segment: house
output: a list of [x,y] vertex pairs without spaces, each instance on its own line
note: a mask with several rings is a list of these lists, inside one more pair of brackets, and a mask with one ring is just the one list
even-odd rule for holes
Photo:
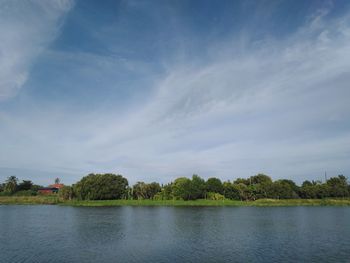
[[65,184],[56,183],[58,184],[53,184],[48,187],[52,188],[56,188],[59,189],[65,186],[63,185]]
[[58,193],[59,189],[63,187],[65,185],[63,184],[52,184],[54,185],[50,185],[50,186],[38,189],[38,193],[43,194],[53,194]]

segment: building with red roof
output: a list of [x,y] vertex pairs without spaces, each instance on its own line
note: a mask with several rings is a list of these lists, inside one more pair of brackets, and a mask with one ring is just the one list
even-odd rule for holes
[[43,194],[53,194],[58,193],[59,189],[60,189],[65,186],[63,185],[65,184],[54,184],[50,185],[50,186],[38,189],[38,193]]

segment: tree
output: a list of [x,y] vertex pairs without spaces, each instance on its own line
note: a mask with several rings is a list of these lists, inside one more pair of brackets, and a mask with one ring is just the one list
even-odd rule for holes
[[313,182],[312,184],[311,182],[307,180],[302,183],[302,187],[308,187],[313,186]]
[[349,196],[348,186],[346,177],[342,175],[338,175],[338,177],[333,177],[328,180],[327,181],[326,183],[329,187],[329,195],[332,197],[345,197]]
[[311,199],[318,198],[322,198],[327,196],[328,194],[328,186],[327,186],[319,181],[309,181],[307,180],[303,182],[299,190],[299,196],[302,198]]
[[194,174],[191,179],[184,177],[177,178],[172,185],[172,196],[177,199],[190,200],[194,200],[198,199],[203,198],[205,197],[207,188],[205,180],[203,179],[199,176],[195,174]]
[[271,193],[270,194],[272,198],[283,199],[299,198],[298,194],[296,193],[300,190],[292,180],[288,180],[284,179],[283,180],[279,180],[274,182],[272,185]]
[[323,198],[330,197],[330,187],[325,183],[320,183],[314,186],[316,195],[316,198]]
[[174,198],[178,199],[189,200],[191,199],[191,180],[185,177],[179,177],[181,178],[177,178],[172,185],[172,191]]
[[86,200],[98,200],[119,199],[126,198],[128,183],[127,179],[120,175],[110,174],[90,174],[82,178],[77,184],[73,186],[74,193],[79,199]]
[[238,178],[232,183],[237,184],[241,184],[241,183],[246,185],[250,185],[250,181],[251,180],[242,178]]
[[161,191],[154,196],[154,199],[159,200],[170,200],[174,198],[172,188],[173,190],[173,183],[169,183],[161,187]]
[[259,198],[267,198],[271,192],[272,186],[272,179],[268,176],[264,174],[257,174],[259,175],[251,176],[250,179],[250,184],[249,186],[253,194],[254,198],[254,199]]
[[69,200],[73,199],[74,195],[73,188],[70,186],[65,186],[61,188],[60,188],[58,192],[58,196],[62,199],[65,200]]
[[199,175],[194,174],[192,177],[191,183],[190,192],[191,199],[195,200],[198,199],[203,198],[205,197],[206,189],[206,185],[205,180],[198,176]]
[[237,192],[237,188],[235,188],[234,184],[229,181],[223,183],[223,190],[225,198],[231,199],[234,200],[240,200],[241,198],[238,191]]
[[272,180],[271,177],[268,176],[264,174],[258,174],[254,176],[251,176],[250,179],[250,184],[272,184]]
[[207,192],[210,192],[223,194],[223,186],[221,180],[217,178],[209,178],[206,183],[206,188]]
[[21,191],[30,190],[32,189],[33,185],[32,181],[28,180],[23,180],[19,185],[18,183],[17,190],[17,191]]
[[160,187],[159,183],[153,182],[149,184],[147,184],[143,182],[137,182],[133,187],[133,197],[137,199],[153,199],[153,198],[157,193],[161,191],[161,187]]
[[155,195],[161,191],[161,187],[160,187],[159,183],[155,182],[153,182],[147,185],[147,195],[149,199],[153,199]]
[[147,195],[146,190],[146,184],[143,182],[138,182],[134,185],[133,186],[133,197],[136,199],[146,199]]
[[304,181],[300,189],[299,194],[301,198],[311,199],[316,198],[317,198],[317,194],[315,185],[308,181]]
[[18,180],[16,176],[9,176],[6,181],[5,184],[4,188],[4,192],[6,192],[10,194],[14,193],[15,192],[17,188],[17,184]]
[[246,200],[250,200],[252,196],[251,190],[247,185],[242,183],[237,183],[239,184],[233,184],[233,190],[235,191],[235,195],[239,197],[237,198],[242,201]]

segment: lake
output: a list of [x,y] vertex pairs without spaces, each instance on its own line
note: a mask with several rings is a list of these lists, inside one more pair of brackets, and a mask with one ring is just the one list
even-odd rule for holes
[[0,206],[0,262],[338,262],[350,262],[350,207],[345,207],[190,207],[75,207],[53,206],[10,206]]

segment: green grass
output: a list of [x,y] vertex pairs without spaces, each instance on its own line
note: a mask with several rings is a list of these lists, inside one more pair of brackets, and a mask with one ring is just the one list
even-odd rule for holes
[[284,200],[266,199],[262,199],[255,201],[247,201],[225,200],[202,200],[189,201],[175,200],[163,200],[159,201],[155,200],[115,200],[81,201],[75,200],[62,203],[63,205],[80,206],[257,206],[261,207],[284,206],[350,206],[350,199],[296,199]]
[[0,196],[0,205],[9,205],[13,204],[14,205],[26,205],[41,204],[45,204],[49,205],[56,204],[59,202],[57,196],[51,195],[47,195],[43,196],[37,195],[39,196]]
[[281,200],[273,199],[260,199],[256,201],[253,202],[255,206],[350,206],[350,199],[337,199],[327,198],[325,199],[285,199]]
[[236,207],[245,206],[271,207],[278,206],[350,206],[350,199],[291,199],[287,200],[265,199],[260,199],[256,201],[246,201],[224,200],[197,200],[193,201],[171,200],[108,200],[86,201],[73,200],[71,201],[60,201],[57,196],[22,196],[21,197],[11,196],[6,197],[4,196],[0,197],[0,205],[11,204],[29,205],[38,204],[55,204],[71,206],[89,206],[93,207],[98,206],[238,206]]

